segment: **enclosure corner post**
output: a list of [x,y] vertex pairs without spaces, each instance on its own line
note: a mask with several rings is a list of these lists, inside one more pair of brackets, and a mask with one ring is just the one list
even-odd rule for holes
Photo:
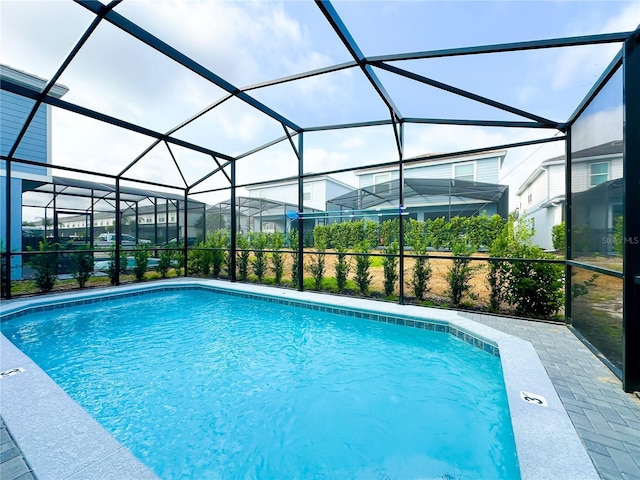
[[640,243],[640,212],[632,196],[636,194],[640,178],[640,138],[637,134],[640,130],[640,28],[625,43],[623,49],[624,92],[623,103],[624,113],[623,158],[624,186],[623,209],[624,214],[623,233],[623,271],[624,275],[623,300],[623,387],[626,392],[640,391],[640,318]]
[[231,162],[230,175],[231,179],[230,200],[230,245],[229,272],[231,281],[235,283],[237,279],[236,270],[236,244],[237,236],[236,195],[236,162],[235,160]]

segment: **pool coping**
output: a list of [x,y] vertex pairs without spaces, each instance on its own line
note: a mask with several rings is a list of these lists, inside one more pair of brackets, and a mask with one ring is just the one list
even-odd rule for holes
[[[156,290],[183,288],[210,288],[232,294],[264,298],[281,303],[301,303],[312,309],[331,308],[390,323],[389,319],[408,318],[414,328],[424,328],[425,324],[446,325],[446,331],[492,354],[500,356],[522,479],[557,478],[600,479],[544,367],[531,343],[460,316],[457,312],[369,300],[224,281],[185,278],[72,293],[67,293],[3,302],[1,317],[29,308],[73,302],[87,303],[114,295],[134,295]],[[149,470],[64,392],[33,362],[2,335],[0,363],[2,371],[17,367],[24,367],[24,373],[1,379],[0,408],[5,422],[39,479],[56,478],[136,479],[157,478]],[[497,351],[491,350],[486,346],[497,346]],[[64,419],[58,414],[64,410]]]

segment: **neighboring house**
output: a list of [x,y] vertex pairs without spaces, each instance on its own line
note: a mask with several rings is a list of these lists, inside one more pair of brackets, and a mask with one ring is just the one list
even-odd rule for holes
[[[622,141],[614,141],[578,151],[572,153],[572,213],[574,226],[583,226],[589,233],[589,238],[578,239],[577,246],[583,244],[590,252],[611,253],[612,242],[610,238],[616,218],[622,214],[622,195],[618,179],[622,178]],[[519,203],[519,212],[532,220],[535,230],[534,243],[546,249],[553,249],[551,228],[564,220],[565,192],[565,156],[558,156],[542,162],[518,189]]]
[[[1,82],[0,97],[0,155],[7,156],[16,140],[35,103],[31,100],[16,94],[9,90],[16,88],[26,88],[40,93],[47,84],[46,80],[25,72],[0,64],[0,78]],[[11,218],[10,222],[11,240],[11,250],[22,250],[22,194],[25,189],[23,184],[48,180],[50,173],[49,168],[11,162]],[[43,103],[38,109],[15,153],[14,158],[51,164],[51,107]],[[0,215],[0,240],[3,250],[7,244],[7,229],[5,203],[7,186],[6,165],[5,160],[0,160],[0,195],[3,210]],[[21,258],[17,256],[11,259],[12,277],[21,278]],[[69,89],[65,86],[55,85],[48,94],[58,98],[62,97]]]
[[[430,159],[406,164],[403,169],[404,178],[403,205],[408,216],[418,220],[441,217],[472,216],[485,212],[489,215],[498,214],[504,217],[508,216],[508,186],[497,184],[506,151],[502,150],[475,155],[464,155]],[[361,210],[371,213],[370,217],[380,219],[398,214],[390,212],[382,216],[376,215],[376,209],[392,209],[398,206],[399,176],[397,167],[372,167],[360,169],[354,172],[359,181],[359,189],[328,201],[328,210]]]
[[519,215],[523,215],[532,222],[534,230],[533,243],[544,249],[553,250],[553,245],[551,232],[553,226],[559,224],[564,220],[565,202],[565,156],[559,156],[544,161],[534,170],[516,192],[519,199]]

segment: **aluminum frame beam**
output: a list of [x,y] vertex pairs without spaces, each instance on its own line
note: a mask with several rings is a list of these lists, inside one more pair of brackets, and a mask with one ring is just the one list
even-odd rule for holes
[[460,56],[520,51],[537,49],[558,48],[564,47],[610,43],[624,42],[634,32],[619,32],[613,33],[559,38],[507,43],[479,46],[475,46],[397,54],[375,56],[369,57],[369,61],[374,62],[385,62]]
[[562,124],[508,105],[467,91],[406,70],[381,62],[377,62],[372,65],[387,71],[410,79],[475,101],[540,123],[559,130]]
[[[192,59],[120,14],[112,10],[104,14],[104,19],[118,28],[181,65],[226,91],[237,98],[277,121],[297,131],[302,130],[299,126],[254,98],[248,94],[196,62]],[[105,5],[96,0],[74,0],[80,5],[97,15]]]
[[391,115],[395,117],[398,121],[402,119],[401,113],[371,67],[367,64],[368,62],[356,43],[351,34],[333,6],[328,0],[316,0],[316,4],[319,8],[338,36],[363,72],[364,74],[390,111]]

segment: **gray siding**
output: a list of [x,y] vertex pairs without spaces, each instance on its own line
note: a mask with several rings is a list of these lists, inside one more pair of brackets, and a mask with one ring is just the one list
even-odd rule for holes
[[[446,163],[427,165],[412,166],[410,165],[406,166],[404,172],[405,178],[418,178],[447,179],[453,177],[453,165],[458,163],[462,164],[469,163],[475,163],[476,181],[497,184],[499,177],[499,161],[498,156],[470,161],[459,161]],[[373,185],[374,178],[379,172],[360,174],[359,187],[364,188]],[[398,178],[398,171],[395,169],[391,171],[391,180]]]
[[[1,130],[0,141],[0,151],[2,155],[7,155],[16,139],[34,103],[32,100],[21,97],[10,92],[0,91],[0,126]],[[41,105],[28,130],[16,152],[15,157],[47,163],[47,124],[46,105]],[[46,168],[12,163],[13,172],[22,172],[43,175],[47,174]],[[0,168],[5,168],[4,162],[0,162]]]
[[497,184],[499,175],[499,166],[498,157],[483,159],[476,161],[476,181],[480,182]]

